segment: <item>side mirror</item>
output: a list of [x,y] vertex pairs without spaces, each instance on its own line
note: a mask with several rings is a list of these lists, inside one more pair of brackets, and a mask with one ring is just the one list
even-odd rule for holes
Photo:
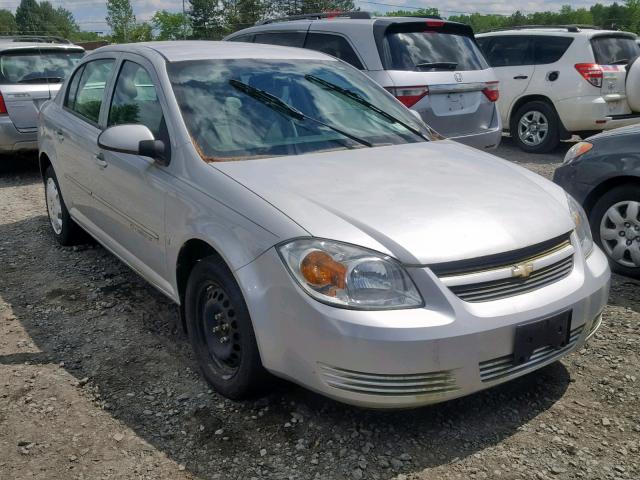
[[98,146],[102,149],[122,153],[149,157],[163,165],[167,165],[169,162],[165,155],[166,149],[163,141],[155,139],[148,127],[138,124],[124,124],[110,127],[104,130],[99,136],[97,140]]

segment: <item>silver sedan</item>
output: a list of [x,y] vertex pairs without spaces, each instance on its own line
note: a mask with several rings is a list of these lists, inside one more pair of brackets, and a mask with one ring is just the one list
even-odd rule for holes
[[171,42],[108,46],[83,58],[55,99],[43,106],[39,126],[40,162],[53,234],[63,246],[79,241],[86,231],[178,305],[204,377],[222,394],[236,399],[264,386],[272,373],[341,401],[369,407],[392,408],[419,406],[469,394],[533,371],[580,347],[597,330],[608,295],[610,274],[605,255],[593,244],[583,209],[559,187],[530,172],[488,154],[433,136],[427,127],[391,95],[351,66],[318,52],[275,46],[204,42]]

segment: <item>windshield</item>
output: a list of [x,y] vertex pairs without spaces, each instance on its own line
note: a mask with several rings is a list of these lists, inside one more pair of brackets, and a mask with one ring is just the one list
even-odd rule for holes
[[[411,131],[407,125],[428,137],[426,127],[398,102],[375,83],[349,65],[336,61],[283,61],[244,59],[176,62],[168,65],[169,76],[186,125],[199,152],[207,161],[240,160],[255,157],[293,155],[335,149],[365,148],[372,146],[426,141],[422,137]],[[317,78],[358,94],[365,102],[356,102],[310,79]],[[366,106],[368,101],[400,121],[396,122]],[[263,93],[268,94],[285,103],[278,105]],[[303,115],[287,110],[286,106],[292,107]]]
[[624,36],[601,36],[595,37],[591,40],[596,62],[597,64],[604,65],[627,64],[640,55],[640,47],[633,38]]
[[5,52],[0,55],[0,84],[61,82],[83,56],[84,52],[80,51],[66,52],[58,50],[53,51],[39,50],[17,51]]
[[391,70],[416,70],[420,71],[451,70],[466,71],[487,69],[488,66],[474,41],[469,36],[437,32],[429,30],[414,32],[395,32],[387,33],[386,37],[391,61]]

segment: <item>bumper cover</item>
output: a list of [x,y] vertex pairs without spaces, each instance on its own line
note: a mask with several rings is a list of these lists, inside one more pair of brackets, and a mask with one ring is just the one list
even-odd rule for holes
[[8,153],[20,151],[34,151],[38,149],[37,138],[37,130],[25,132],[18,131],[15,127],[9,116],[4,115],[0,117],[0,152],[4,153]]
[[[481,303],[464,302],[454,295],[426,268],[409,268],[410,273],[427,302],[426,308],[388,311],[358,311],[335,308],[313,300],[293,282],[273,248],[236,273],[252,317],[257,340],[264,366],[273,373],[342,402],[372,408],[409,408],[438,402],[470,394],[523,375],[555,361],[583,344],[600,316],[608,297],[610,273],[605,256],[596,246],[587,260],[576,257],[573,272],[567,277],[537,291],[500,300]],[[527,363],[516,366],[512,361],[515,327],[520,324],[543,318],[568,309],[572,310],[570,343],[560,350],[538,349]]]

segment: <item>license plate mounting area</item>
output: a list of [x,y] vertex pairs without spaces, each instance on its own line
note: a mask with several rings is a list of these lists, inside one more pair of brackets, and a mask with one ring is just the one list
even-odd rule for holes
[[571,319],[571,311],[565,311],[543,319],[516,326],[514,346],[514,364],[520,365],[529,361],[534,351],[539,348],[544,347],[551,347],[555,349],[560,349],[567,345],[569,340]]

